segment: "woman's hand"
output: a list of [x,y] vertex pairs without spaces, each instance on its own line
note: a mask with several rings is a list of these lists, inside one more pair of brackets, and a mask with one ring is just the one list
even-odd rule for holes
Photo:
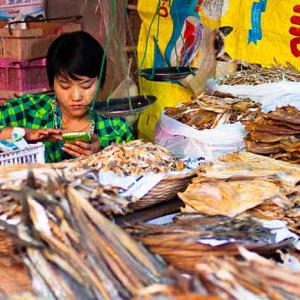
[[91,143],[86,143],[79,141],[75,142],[75,144],[73,144],[65,143],[63,148],[61,149],[74,157],[87,156],[89,156],[100,151],[102,149],[101,148],[98,137],[93,133],[92,134],[92,139],[93,139]]
[[49,128],[43,129],[38,129],[24,128],[25,130],[25,135],[24,137],[26,141],[33,142],[46,141],[50,141],[54,142],[55,141],[62,140],[62,131],[58,129]]

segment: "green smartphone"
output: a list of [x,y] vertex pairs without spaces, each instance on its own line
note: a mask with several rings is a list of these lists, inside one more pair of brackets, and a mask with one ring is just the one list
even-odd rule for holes
[[62,139],[64,143],[74,144],[76,141],[80,141],[86,143],[90,143],[91,141],[91,135],[87,132],[71,132],[69,133],[63,133],[62,135]]

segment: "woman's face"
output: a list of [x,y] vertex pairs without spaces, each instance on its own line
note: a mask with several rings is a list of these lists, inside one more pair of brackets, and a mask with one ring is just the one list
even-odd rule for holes
[[68,76],[61,75],[57,75],[54,79],[54,90],[57,97],[58,103],[63,113],[66,112],[70,115],[76,117],[83,117],[88,113],[89,107],[93,99],[96,92],[97,87],[98,77],[92,78],[84,76],[76,76],[76,81]]

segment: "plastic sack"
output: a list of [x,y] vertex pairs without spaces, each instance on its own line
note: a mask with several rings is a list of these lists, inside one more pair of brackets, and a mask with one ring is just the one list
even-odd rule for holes
[[262,104],[262,111],[265,112],[273,111],[278,107],[289,105],[295,106],[298,109],[300,109],[300,82],[296,82],[282,81],[274,83],[262,84],[253,86],[243,85],[236,85],[232,86],[228,85],[219,85],[213,80],[209,80],[207,83],[207,88],[209,92],[219,91],[220,92],[229,93],[237,97],[246,98],[250,98]]
[[1,1],[0,2],[0,19],[2,20],[6,20],[13,19],[17,16],[19,15],[24,17],[28,16],[37,17],[45,17],[45,11],[46,1],[44,0],[3,0]]
[[228,124],[221,125],[213,129],[199,130],[193,128],[169,117],[162,113],[160,119],[155,128],[155,137],[154,139],[155,143],[160,145],[170,150],[176,157],[185,157],[189,156],[196,157],[205,157],[206,162],[212,160],[220,156],[230,152],[240,151],[245,148],[244,139],[246,133],[242,123]]
[[[94,6],[97,1],[97,11],[100,26],[90,23],[91,28],[98,37],[100,42],[104,47],[106,43],[108,43],[107,60],[107,71],[106,69],[107,78],[100,96],[106,96],[117,98],[119,97],[119,93],[112,96],[110,95],[111,91],[117,89],[120,91],[124,79],[126,84],[127,84],[126,79],[128,72],[127,52],[123,50],[127,47],[126,38],[127,23],[126,21],[127,1],[104,1],[100,0],[94,1],[78,1],[83,3],[80,5],[82,10],[86,5],[85,14],[88,19],[88,10],[87,7]],[[127,85],[126,90],[127,91],[129,85]],[[83,2],[87,2],[84,6]],[[90,2],[94,4],[86,4]]]

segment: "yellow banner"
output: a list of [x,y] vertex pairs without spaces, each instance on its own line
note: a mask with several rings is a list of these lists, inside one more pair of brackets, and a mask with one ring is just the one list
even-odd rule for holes
[[229,4],[221,21],[222,26],[229,26],[233,27],[232,33],[226,38],[225,47],[226,51],[233,59],[245,61],[251,63],[257,63],[267,67],[276,63],[285,65],[288,62],[300,70],[300,0],[288,0],[284,1],[272,0],[230,0]]
[[[171,5],[170,1],[160,1],[160,6],[158,7],[159,1],[139,0],[138,3],[138,9],[142,22],[139,39],[138,48],[138,60],[141,68],[163,67],[161,60],[165,60],[164,54],[173,34],[173,20],[171,14]],[[189,100],[193,94],[187,89],[177,83],[165,82],[157,82],[151,81],[141,78],[139,82],[140,92],[142,94],[157,96],[157,100],[155,104],[141,114],[138,125],[139,134],[141,138],[152,141],[154,132],[155,125],[159,118],[162,110],[166,107],[171,106],[175,106],[177,103]],[[156,14],[158,8],[160,13]],[[154,59],[159,60],[158,64]]]

